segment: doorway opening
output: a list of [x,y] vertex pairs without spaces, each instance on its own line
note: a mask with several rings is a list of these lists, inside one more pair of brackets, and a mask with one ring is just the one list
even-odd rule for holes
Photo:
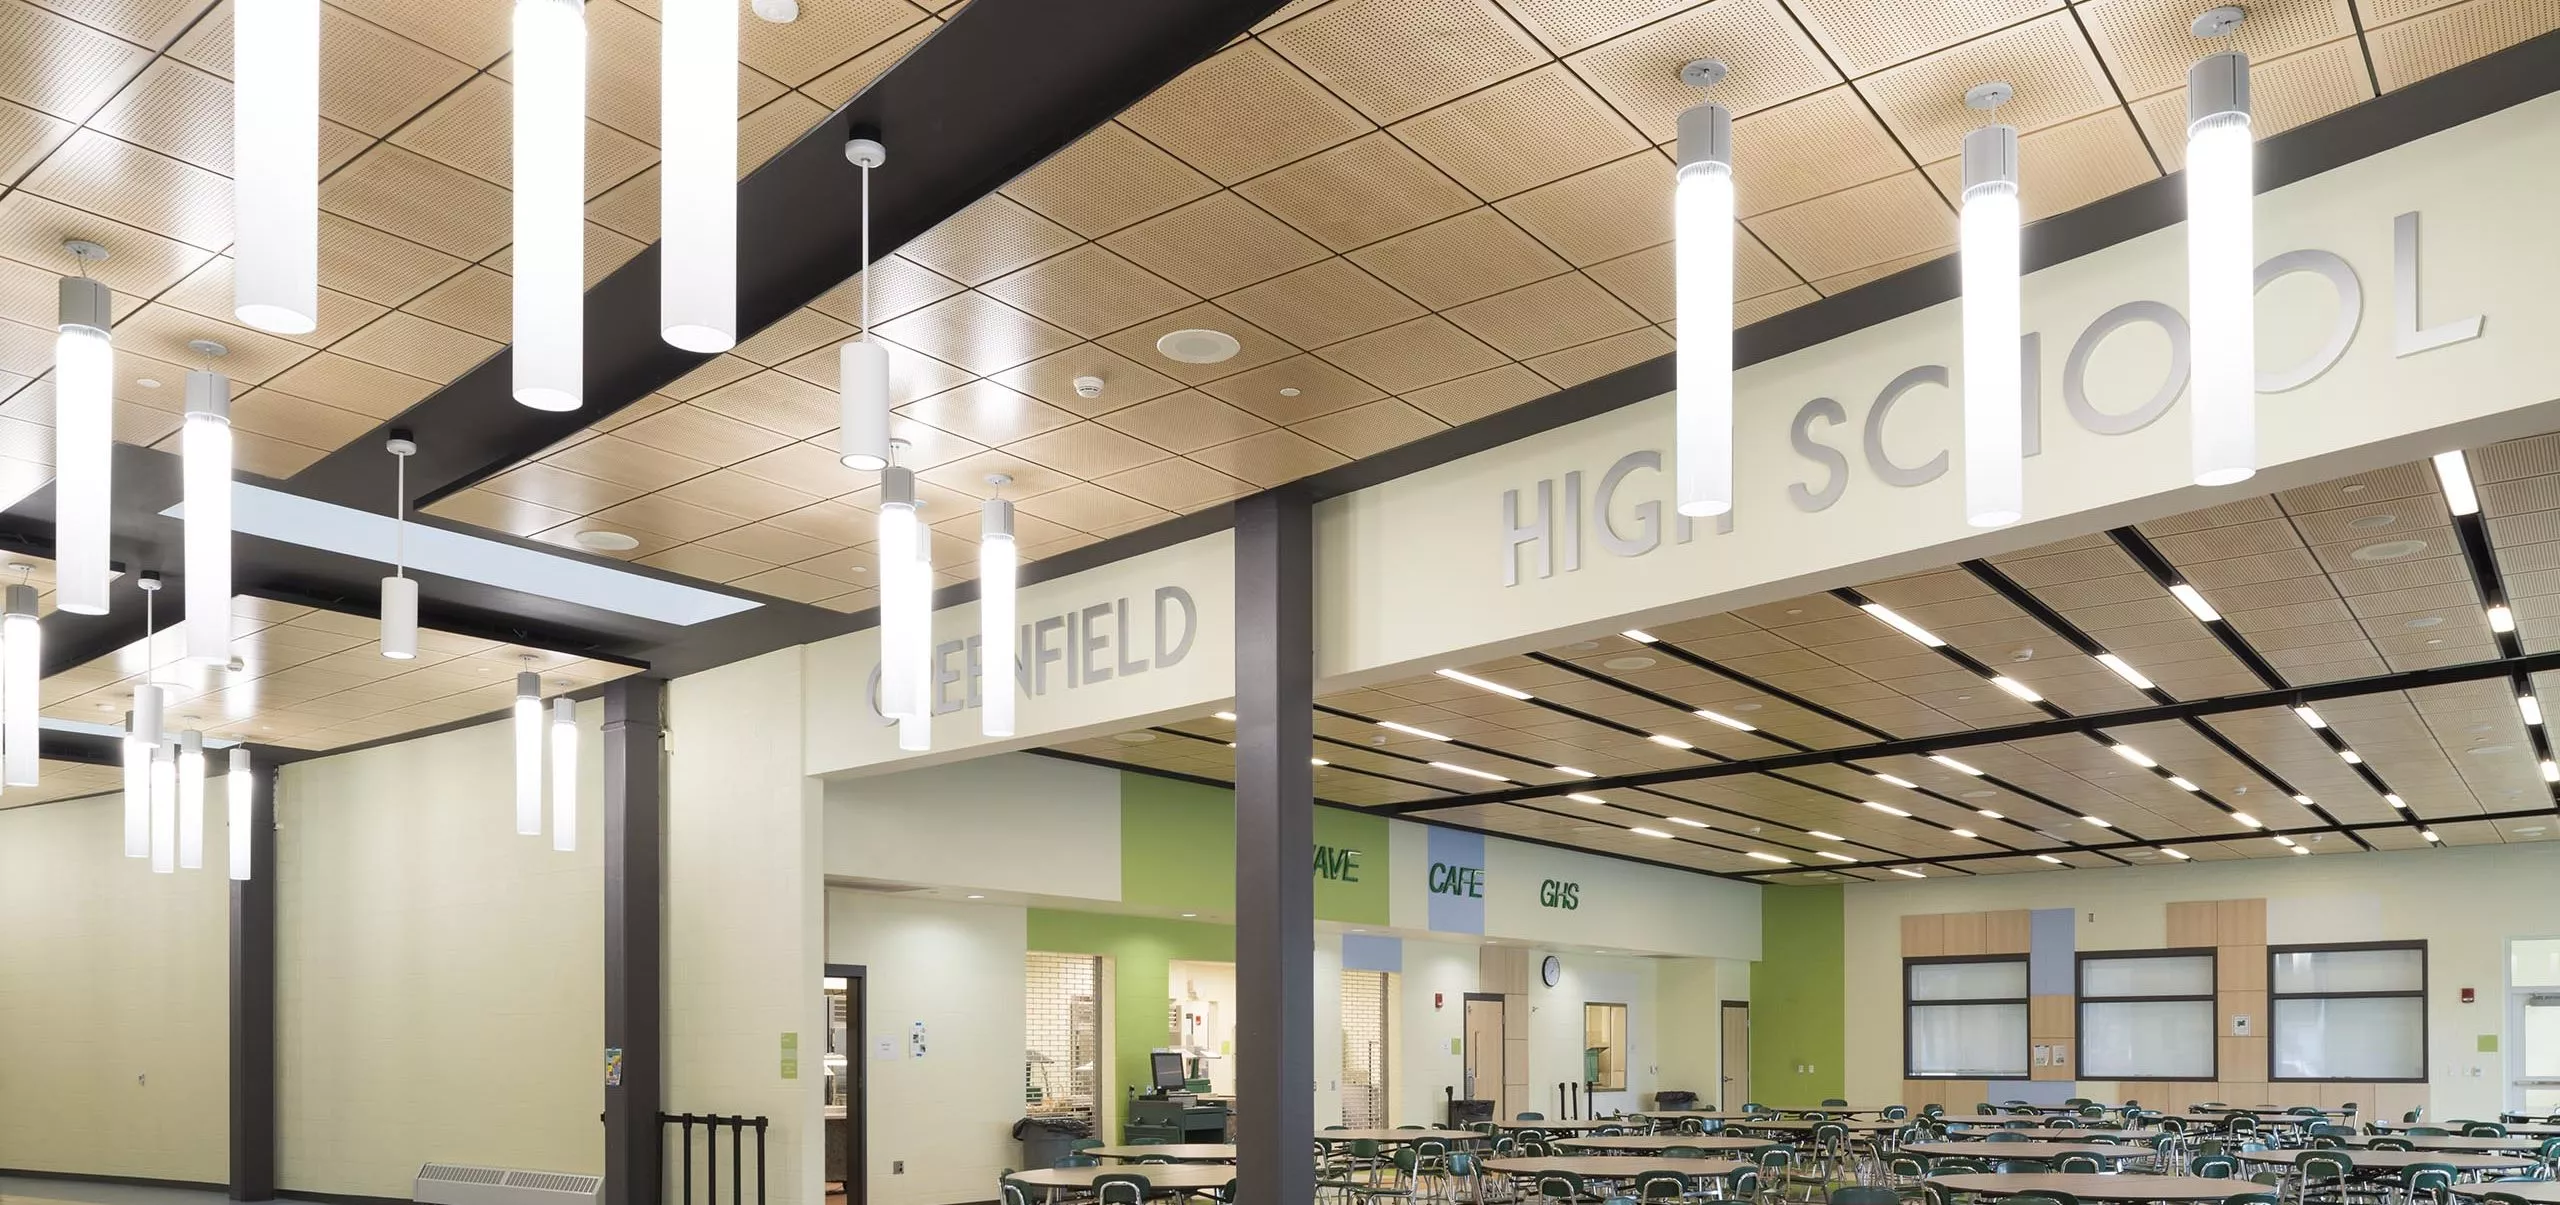
[[1728,1001],[1721,1002],[1720,1017],[1720,1091],[1716,1106],[1721,1109],[1735,1109],[1748,1100],[1750,1089],[1750,1022],[1748,1001]]
[[1463,1002],[1462,1066],[1464,1079],[1463,1094],[1467,1099],[1491,1101],[1493,1118],[1506,1119],[1511,1116],[1505,1090],[1505,1002],[1500,994],[1466,993]]
[[826,1033],[822,1058],[825,1167],[822,1178],[828,1205],[862,1205],[866,1200],[866,1120],[865,997],[866,969],[858,965],[827,964],[822,982]]
[[1388,976],[1386,972],[1346,970],[1341,974],[1340,1019],[1342,1034],[1342,1124],[1355,1130],[1389,1127]]

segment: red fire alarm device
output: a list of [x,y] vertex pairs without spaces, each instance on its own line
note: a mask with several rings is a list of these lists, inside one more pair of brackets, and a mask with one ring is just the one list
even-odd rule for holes
[[2460,999],[2462,1003],[2468,1004],[2476,1002],[2476,996],[2475,989],[2471,987],[2460,988]]
[[1435,1011],[1443,1008],[1444,996],[1442,993],[1434,993],[1433,1000],[1433,1004]]

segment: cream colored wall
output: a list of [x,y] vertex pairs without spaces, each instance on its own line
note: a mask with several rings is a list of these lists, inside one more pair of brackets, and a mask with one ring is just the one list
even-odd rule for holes
[[1476,989],[1478,978],[1478,948],[1475,944],[1407,939],[1402,943],[1401,1006],[1396,1020],[1402,1027],[1399,1043],[1402,1056],[1392,1089],[1401,1111],[1395,1118],[1398,1125],[1443,1122],[1449,1088],[1464,1096],[1463,1059],[1452,1045],[1462,1039],[1465,994]]
[[[1024,908],[941,902],[838,889],[827,892],[827,962],[864,966],[868,1041],[852,1055],[866,1060],[868,1112],[867,1183],[871,1205],[924,1205],[988,1199],[1002,1170],[1019,1167],[1021,1150],[1009,1127],[1022,1115],[1026,936]],[[914,1058],[906,1040],[918,1021],[927,1028],[926,1054]],[[896,1058],[872,1057],[881,1040],[891,1040]],[[904,1160],[904,1175],[891,1171]]]
[[[2535,844],[2039,873],[1850,885],[1844,902],[1846,1096],[1853,1100],[1897,1100],[1902,1092],[1900,918],[1906,914],[2069,906],[2077,911],[2077,950],[2158,948],[2166,944],[2166,906],[2174,901],[2266,898],[2271,944],[2423,939],[2429,943],[2428,1049],[2431,1081],[2424,1096],[2430,1117],[2493,1115],[2503,1104],[2502,1056],[2476,1050],[2480,1034],[2502,1034],[2506,943],[2510,938],[2560,936],[2560,912],[2551,907],[2551,887],[2560,872],[2560,846]],[[2083,1081],[2082,1094],[2116,1098],[2118,1085]],[[2464,987],[2477,989],[2480,1003],[2459,1003]]]
[[[668,1107],[673,1111],[768,1116],[768,1205],[809,1205],[819,1200],[824,1151],[820,1121],[824,1024],[820,983],[826,958],[820,787],[801,773],[802,653],[796,647],[680,678],[669,683],[665,871],[665,980]],[[785,1033],[796,1035],[800,1060],[794,1078],[784,1078],[780,1051]]]
[[[1655,1043],[1658,1031],[1657,960],[1535,949],[1529,952],[1529,1099],[1512,1105],[1514,1111],[1536,1111],[1558,1117],[1557,1084],[1581,1084],[1584,1071],[1585,1003],[1620,1003],[1628,1006],[1628,1063],[1625,1090],[1593,1093],[1580,1105],[1582,1116],[1649,1107],[1657,1084],[1660,1055]],[[1561,963],[1558,985],[1549,989],[1537,975],[1540,962],[1552,953]]]
[[1657,988],[1660,1018],[1655,1031],[1658,1057],[1657,1085],[1659,1090],[1684,1090],[1698,1093],[1702,1101],[1716,1101],[1721,1073],[1720,1010],[1723,1000],[1748,1000],[1748,963],[1735,960],[1677,959],[1658,963]]
[[[279,1183],[292,1190],[406,1197],[419,1164],[432,1160],[591,1173],[602,1171],[600,1050],[602,1046],[601,704],[582,705],[578,851],[555,852],[548,837],[519,836],[513,822],[511,730],[503,721],[292,765],[281,771],[277,794]],[[218,1102],[201,1120],[219,1126]]]
[[227,942],[229,882],[220,860],[220,823],[208,833],[211,869],[154,876],[145,861],[123,858],[121,800],[109,796],[0,810],[0,1167],[220,1183],[228,1176]]

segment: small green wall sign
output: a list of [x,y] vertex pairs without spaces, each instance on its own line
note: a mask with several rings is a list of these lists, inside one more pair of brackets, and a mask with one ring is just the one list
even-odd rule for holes
[[1578,908],[1579,883],[1549,879],[1541,883],[1539,900],[1543,907],[1570,911]]
[[1314,872],[1321,879],[1355,884],[1360,881],[1359,875],[1361,850],[1320,845],[1314,851]]
[[1481,867],[1460,865],[1443,862],[1433,862],[1429,868],[1427,886],[1430,893],[1473,899],[1482,899],[1486,871]]

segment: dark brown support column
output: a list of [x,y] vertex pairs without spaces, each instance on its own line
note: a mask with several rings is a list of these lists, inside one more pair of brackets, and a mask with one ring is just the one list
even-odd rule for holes
[[1283,487],[1238,502],[1235,539],[1236,825],[1236,950],[1238,997],[1238,1196],[1244,1200],[1275,1203],[1311,1201],[1315,1185],[1308,1144],[1314,1131],[1312,799],[1312,513],[1305,493]]
[[231,882],[229,998],[229,1197],[236,1201],[270,1201],[276,1196],[278,1114],[277,1109],[276,1005],[277,879],[274,802],[278,770],[265,749],[252,750],[251,831],[251,878]]
[[662,1128],[659,1123],[664,1081],[662,911],[663,892],[662,723],[663,682],[634,676],[609,683],[604,691],[603,756],[605,875],[605,1197],[607,1205],[658,1205],[662,1198]]

